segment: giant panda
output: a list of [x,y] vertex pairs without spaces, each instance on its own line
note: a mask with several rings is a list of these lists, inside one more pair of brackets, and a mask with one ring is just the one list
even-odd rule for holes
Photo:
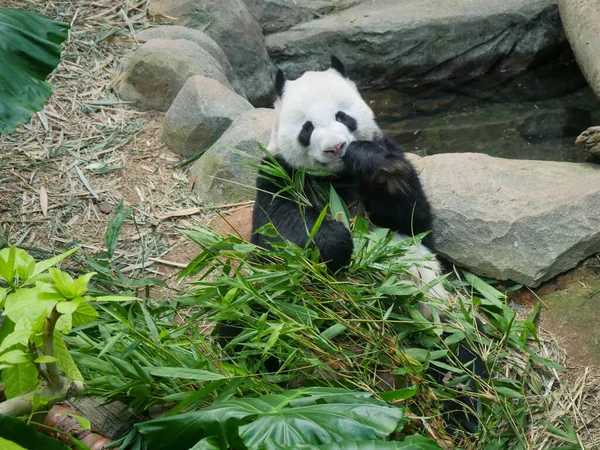
[[[276,97],[275,106],[276,117],[267,149],[290,175],[299,168],[330,172],[334,175],[320,179],[330,182],[347,205],[359,205],[374,226],[390,229],[398,233],[394,239],[403,241],[432,229],[432,216],[431,209],[415,169],[400,150],[386,137],[376,123],[374,113],[361,96],[355,84],[346,75],[345,67],[340,60],[332,56],[330,69],[323,71],[308,71],[294,81],[287,80],[281,70],[277,71],[275,82]],[[324,205],[309,189],[305,193],[313,204],[302,213],[294,201],[278,194],[281,189],[273,181],[259,174],[256,200],[253,211],[251,243],[268,249],[272,240],[285,239],[303,247],[308,243],[309,235]],[[353,243],[349,230],[341,223],[333,219],[325,219],[313,240],[329,270],[335,272],[351,263]],[[440,263],[427,256],[434,248],[433,234],[428,234],[421,245],[415,245],[411,248],[422,261],[413,268],[413,273],[426,288],[431,288],[429,295],[447,297],[441,284],[429,285],[440,275]],[[279,236],[269,237],[255,232],[271,221]]]
[[[340,60],[332,56],[330,69],[322,71],[308,71],[295,80],[286,80],[283,72],[278,69],[275,80],[275,117],[270,142],[266,148],[293,180],[294,171],[308,169],[331,174],[322,176],[306,174],[305,186],[310,186],[312,181],[331,184],[347,205],[354,205],[357,212],[365,214],[374,226],[393,230],[396,234],[394,239],[404,241],[432,229],[432,212],[417,172],[402,152],[385,135],[376,123],[374,113],[361,96],[355,84],[347,77],[345,67]],[[296,201],[281,194],[281,188],[267,173],[259,173],[256,184],[256,199],[253,210],[251,243],[264,248],[270,248],[272,242],[284,239],[304,248],[309,242],[309,236],[324,206],[323,201],[310,188],[303,191],[312,206],[300,208]],[[341,223],[329,217],[323,221],[313,239],[323,261],[334,274],[351,263],[353,242],[350,231]],[[408,247],[415,254],[417,262],[412,272],[429,296],[452,301],[442,284],[437,282],[441,273],[441,265],[430,253],[435,250],[434,234],[430,233],[420,242]],[[475,374],[487,378],[487,369],[479,357],[470,349],[460,344],[457,355],[463,365],[473,365]],[[447,401],[447,407],[450,415],[466,429],[473,431],[476,425],[476,418],[462,410],[457,401]],[[223,338],[237,335],[241,330],[233,323],[221,323],[218,334]],[[277,231],[277,236],[259,233],[259,229],[270,222]],[[431,318],[431,310],[422,303],[420,307],[422,313]],[[474,410],[475,406],[471,398],[459,398],[460,402],[466,402]],[[441,382],[443,374],[438,372],[433,375]]]

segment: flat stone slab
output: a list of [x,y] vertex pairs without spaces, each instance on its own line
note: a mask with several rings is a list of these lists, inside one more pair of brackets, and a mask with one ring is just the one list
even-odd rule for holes
[[[351,78],[357,80],[362,87],[403,87],[412,88],[417,84],[425,85],[442,79],[447,87],[470,85],[474,92],[490,89],[490,84],[499,92],[520,90],[523,95],[544,95],[544,84],[550,82],[537,76],[521,80],[515,85],[503,86],[507,79],[513,79],[523,73],[532,73],[547,60],[555,61],[562,52],[570,52],[561,24],[558,10],[555,0],[489,0],[478,2],[470,0],[379,0],[366,2],[320,19],[296,25],[291,29],[266,36],[267,48],[272,59],[292,79],[306,70],[320,70],[328,66],[330,54],[334,54],[347,64]],[[472,81],[484,74],[494,74],[495,78],[484,85],[473,85]],[[579,75],[577,79],[580,87],[583,78]]]
[[575,266],[587,257],[600,251],[600,166],[594,164],[502,159],[474,153],[432,155],[421,158],[410,156],[418,170],[435,215],[434,228],[439,253],[458,265],[481,275],[500,280],[510,280],[533,287]]

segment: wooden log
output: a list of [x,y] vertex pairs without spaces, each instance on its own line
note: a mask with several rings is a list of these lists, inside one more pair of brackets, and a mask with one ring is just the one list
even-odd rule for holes
[[72,402],[72,406],[78,411],[80,415],[88,419],[104,435],[111,439],[115,440],[119,438],[133,426],[133,424],[143,419],[136,416],[133,411],[121,402],[114,402],[106,404],[102,399],[91,397],[82,397]]

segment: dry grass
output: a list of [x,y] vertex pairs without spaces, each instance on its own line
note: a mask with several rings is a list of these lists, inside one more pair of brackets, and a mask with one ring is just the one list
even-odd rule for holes
[[[91,253],[103,251],[106,225],[121,197],[134,211],[135,223],[130,221],[123,227],[118,256],[134,276],[143,263],[145,271],[171,280],[178,269],[195,256],[196,250],[173,227],[207,222],[213,212],[198,204],[191,194],[185,173],[173,167],[180,160],[159,141],[162,114],[138,111],[119,101],[114,92],[120,57],[135,44],[135,31],[148,25],[147,0],[60,0],[52,1],[0,0],[0,7],[23,8],[72,23],[72,29],[59,67],[50,78],[55,93],[42,112],[11,135],[0,137],[0,238],[25,247],[47,251],[60,251],[74,244],[84,244],[84,251]],[[556,372],[546,380],[548,389],[553,390],[554,401],[548,414],[551,422],[568,415],[582,439],[581,448],[591,449],[600,447],[600,376],[585,369],[564,374]],[[550,335],[542,336],[547,356],[560,362],[565,362],[565,356]],[[546,429],[534,430],[529,433],[537,448],[544,448],[556,441]]]
[[[212,210],[202,208],[191,194],[185,173],[172,167],[181,160],[160,142],[161,114],[139,111],[120,101],[114,93],[120,58],[135,44],[134,30],[145,27],[149,19],[146,13],[147,1],[108,0],[39,2],[20,0],[0,1],[0,7],[22,8],[73,24],[59,67],[49,79],[55,92],[42,113],[35,116],[30,123],[20,127],[11,136],[0,136],[0,234],[10,243],[47,250],[61,250],[73,244],[82,244],[90,252],[103,250],[106,224],[121,198],[134,209],[135,223],[129,222],[123,228],[119,248],[121,257],[132,269],[143,262],[150,272],[168,277],[195,255],[195,249],[173,228],[175,224],[205,223]],[[159,265],[156,260],[168,261]]]

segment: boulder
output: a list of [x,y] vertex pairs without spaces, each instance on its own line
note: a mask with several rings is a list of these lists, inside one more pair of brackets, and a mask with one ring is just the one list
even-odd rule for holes
[[275,115],[274,110],[261,108],[243,113],[237,117],[229,129],[193,165],[190,169],[190,178],[193,183],[193,189],[199,201],[206,204],[224,204],[254,199],[255,193],[256,172],[245,163],[257,163],[258,160],[250,159],[232,151],[229,147],[233,147],[250,154],[259,157],[263,155],[257,143],[261,143],[264,147],[268,144]]
[[231,87],[219,62],[205,50],[195,43],[188,40],[176,40],[152,39],[127,56],[125,71],[117,86],[117,91],[122,99],[136,102],[138,107],[148,109],[167,110],[187,80],[190,76],[201,75],[215,79],[227,87]]
[[586,79],[598,98],[600,98],[600,60],[597,49],[600,45],[600,9],[597,0],[580,0],[576,1],[568,0],[558,0],[562,22],[567,36],[572,47],[578,63]]
[[154,0],[150,5],[149,11],[151,15],[173,17],[177,19],[181,25],[203,31],[218,43],[227,56],[232,66],[248,100],[255,106],[271,106],[273,101],[272,95],[273,85],[272,80],[275,70],[267,52],[261,27],[251,14],[242,0],[204,0],[200,3],[196,0]]
[[[271,59],[292,79],[306,70],[320,70],[327,67],[332,53],[346,63],[350,77],[358,81],[360,86],[378,88],[394,86],[416,92],[442,81],[445,90],[499,100],[512,99],[516,96],[532,100],[568,93],[582,86],[585,81],[573,63],[573,57],[563,32],[555,0],[490,0],[474,4],[472,0],[457,0],[450,2],[443,0],[379,0],[375,2],[366,2],[320,19],[296,25],[292,29],[272,34],[265,38]],[[533,71],[542,71],[535,77],[526,76]],[[555,65],[562,54],[566,58]],[[545,69],[549,64],[553,67],[552,72]]]
[[262,27],[265,34],[269,34],[287,29],[298,23],[312,20],[320,18],[328,14],[342,10],[360,3],[363,0],[296,0],[292,1],[288,0],[243,0],[249,10]]
[[556,109],[538,111],[526,118],[519,127],[520,134],[526,139],[532,142],[540,142],[546,140],[560,138],[577,136],[592,125],[592,118],[590,113],[587,109],[564,106]]
[[243,92],[239,87],[232,67],[226,55],[216,42],[202,31],[181,26],[158,26],[145,29],[137,33],[136,36],[139,41],[148,41],[154,39],[160,39],[177,40],[182,39],[194,42],[202,48],[218,61],[222,68],[230,83],[234,86],[236,91]]
[[600,167],[592,164],[500,159],[481,154],[464,153],[435,155],[422,158],[413,157],[435,216],[433,227],[439,253],[451,261],[477,274],[500,280],[510,280],[533,287],[573,267],[587,257],[600,251]]
[[193,156],[200,153],[212,145],[229,127],[237,116],[246,111],[253,109],[252,105],[246,100],[216,80],[198,75],[188,78],[188,80],[178,94],[165,116],[162,132],[163,141],[171,150],[185,158]]

